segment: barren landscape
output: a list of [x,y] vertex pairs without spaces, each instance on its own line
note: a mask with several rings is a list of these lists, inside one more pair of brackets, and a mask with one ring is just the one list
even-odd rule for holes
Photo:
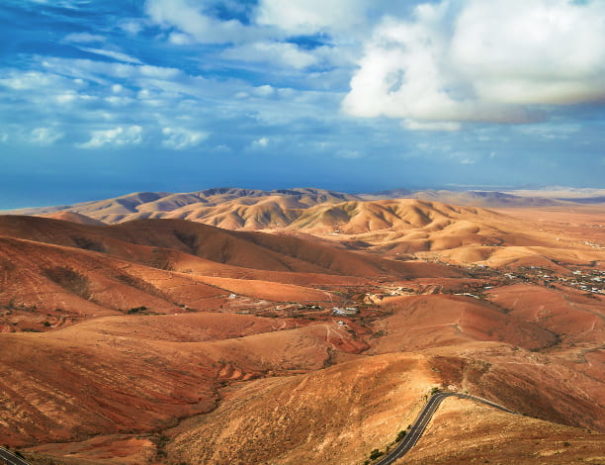
[[[429,423],[425,434],[400,463],[593,463],[605,463],[605,210],[597,205],[571,207],[556,205],[493,210],[412,199],[365,200],[342,194],[308,189],[279,194],[259,211],[243,213],[233,203],[260,205],[241,191],[224,192],[211,208],[224,213],[219,228],[190,219],[154,219],[167,205],[156,203],[146,219],[124,217],[108,226],[109,213],[86,216],[82,208],[44,214],[53,218],[11,215],[0,217],[0,359],[3,414],[0,418],[0,436],[7,447],[18,448],[32,464],[315,464],[364,464],[384,455],[405,433],[433,391],[466,393],[501,404],[516,415],[461,399],[446,399]],[[113,208],[124,202],[106,201]]]
[[0,465],[605,465],[605,0],[0,0]]

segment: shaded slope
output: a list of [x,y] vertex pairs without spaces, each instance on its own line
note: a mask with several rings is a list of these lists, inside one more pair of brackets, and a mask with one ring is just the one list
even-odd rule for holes
[[404,263],[319,244],[313,241],[291,236],[246,232],[227,231],[201,224],[178,220],[144,220],[107,227],[96,227],[31,217],[5,216],[0,218],[0,234],[30,240],[86,249],[168,269],[172,267],[174,262],[183,259],[182,254],[188,254],[217,263],[260,270],[336,274],[358,276],[378,276],[385,273],[397,273],[409,277],[441,274],[456,276],[460,273],[439,266],[419,263]]

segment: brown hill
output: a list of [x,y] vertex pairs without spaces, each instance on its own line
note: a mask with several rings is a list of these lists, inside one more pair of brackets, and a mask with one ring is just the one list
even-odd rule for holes
[[605,435],[592,433],[583,429],[569,427],[525,417],[512,419],[510,415],[463,399],[448,399],[435,416],[430,430],[418,445],[406,458],[406,464],[417,465],[454,465],[477,462],[502,464],[533,465],[539,463],[563,465],[579,465],[587,463],[599,463],[603,459],[602,446]]
[[238,215],[228,215],[223,208],[213,209],[209,208],[231,203],[245,209],[245,207],[260,204],[258,208],[252,208],[246,216],[251,217],[267,211],[262,205],[274,201],[278,202],[280,208],[299,209],[326,202],[338,202],[359,199],[357,196],[320,189],[306,188],[287,189],[268,191],[232,188],[217,188],[197,192],[176,194],[147,192],[130,194],[112,199],[89,202],[67,206],[35,208],[17,210],[13,214],[30,215],[43,215],[66,211],[78,213],[110,224],[148,218],[169,218],[192,219],[196,217],[209,219],[203,222],[217,226],[229,227],[221,221],[232,222],[242,228],[246,220],[238,219]]
[[272,302],[325,303],[341,299],[327,290],[325,286],[363,286],[369,279],[390,276],[395,279],[435,276],[464,276],[461,272],[441,265],[395,261],[318,244],[297,237],[226,231],[204,225],[177,220],[147,220],[112,226],[92,226],[42,218],[7,216],[0,218],[0,306],[4,310],[0,322],[3,331],[54,329],[96,316],[138,311],[145,313],[179,313],[189,309],[217,311],[224,307],[269,308]]
[[233,232],[195,223],[178,220],[144,220],[107,227],[97,227],[31,217],[5,216],[0,218],[0,235],[89,250],[161,268],[184,271],[186,256],[194,256],[211,262],[259,270],[290,272],[337,274],[353,276],[378,276],[385,273],[398,273],[405,277],[440,275],[459,276],[458,272],[434,265],[419,263],[405,263],[328,246],[294,236],[284,236],[254,232]]
[[[492,266],[554,266],[554,262],[586,263],[604,258],[605,241],[585,244],[581,234],[569,238],[565,227],[546,231],[531,213],[549,209],[589,208],[551,199],[494,192],[423,191],[417,192],[398,191],[358,196],[316,189],[298,189],[267,191],[225,188],[182,194],[154,193],[138,193],[107,200],[62,207],[23,210],[26,214],[49,215],[83,215],[94,220],[114,224],[147,219],[181,219],[232,230],[287,232],[291,235],[310,235],[339,244],[350,249],[366,250],[404,259],[440,260],[461,264],[474,263]],[[507,208],[501,215],[475,206]],[[83,217],[73,217],[76,222],[87,222]],[[394,200],[393,196],[413,197]],[[475,207],[452,206],[450,203]],[[598,215],[605,216],[602,209]]]
[[178,462],[214,464],[233,463],[259,464],[269,462],[294,464],[329,463],[359,463],[376,447],[413,420],[414,410],[421,406],[422,396],[433,384],[435,378],[425,357],[408,354],[396,354],[346,363],[312,374],[281,379],[272,379],[257,381],[229,395],[227,401],[211,414],[186,422],[174,431],[175,437],[169,448],[170,457]]
[[[0,401],[5,412],[0,420],[0,435],[8,445],[30,445],[34,464],[124,464],[225,463],[302,465],[316,463],[362,464],[374,448],[384,450],[413,419],[433,387],[472,393],[509,407],[522,415],[503,414],[462,401],[447,400],[408,459],[417,464],[435,462],[449,465],[486,460],[507,463],[597,461],[604,436],[577,428],[605,431],[604,271],[598,264],[601,222],[586,223],[587,216],[565,229],[563,216],[541,222],[528,217],[520,219],[492,211],[414,200],[348,201],[309,206],[282,232],[230,231],[184,220],[146,219],[111,225],[89,225],[44,218],[0,216]],[[490,263],[546,263],[553,268],[507,270],[475,266],[453,266],[383,258],[407,249],[406,256]],[[374,254],[352,251],[347,246],[370,249]]]
[[329,205],[320,205],[308,209],[287,229],[300,231],[337,241],[352,247],[362,248],[390,256],[406,258],[439,259],[461,264],[476,263],[494,266],[514,265],[518,266],[541,265],[554,265],[553,260],[569,263],[582,263],[605,259],[605,249],[586,242],[582,233],[572,236],[568,235],[564,226],[545,229],[543,224],[527,219],[521,219],[494,211],[467,207],[460,207],[434,202],[405,199],[367,202],[351,202]]
[[147,431],[168,426],[175,418],[213,410],[219,398],[217,389],[220,385],[253,378],[272,372],[318,369],[322,367],[332,350],[356,352],[364,347],[349,333],[334,323],[319,323],[299,328],[293,321],[268,319],[242,315],[214,315],[196,314],[164,317],[141,316],[102,318],[60,330],[39,334],[24,333],[4,335],[0,338],[0,368],[4,374],[0,380],[0,390],[4,412],[0,433],[4,442],[12,445],[75,440],[93,434],[132,431]]
[[[447,382],[432,357],[405,353],[384,355],[349,362],[321,371],[286,379],[258,380],[230,394],[216,411],[185,422],[170,432],[169,457],[175,462],[217,464],[230,463],[262,464],[270,462],[288,464],[350,464],[363,463],[374,449],[384,450],[414,419],[431,387]],[[451,399],[446,402],[431,424],[429,434],[419,442],[405,462],[424,464],[432,463],[434,457],[439,457],[439,463],[451,465],[475,461],[487,463],[535,463],[536,458],[557,456],[555,463],[577,463],[589,457],[601,457],[604,434],[591,434],[582,429],[562,426],[551,422],[504,413],[464,400]],[[466,387],[473,393],[473,383],[469,382]],[[565,461],[575,458],[578,462]]]
[[95,225],[100,226],[106,224],[101,221],[94,219],[78,213],[67,211],[58,211],[58,212],[46,214],[41,216],[48,218],[60,220],[79,224],[90,225]]
[[509,208],[546,207],[567,204],[564,201],[542,196],[540,191],[532,191],[533,194],[519,195],[511,193],[492,191],[477,191],[433,190],[411,191],[403,189],[396,189],[389,191],[385,191],[374,194],[363,194],[362,198],[369,200],[396,199],[414,199],[426,201],[438,202],[465,206],[491,208]]

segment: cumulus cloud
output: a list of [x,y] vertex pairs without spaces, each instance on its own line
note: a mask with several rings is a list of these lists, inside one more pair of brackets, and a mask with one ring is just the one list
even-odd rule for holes
[[64,133],[52,128],[46,127],[39,127],[32,130],[28,138],[30,143],[37,145],[44,146],[48,146],[53,144],[64,137]]
[[36,71],[3,70],[3,71],[0,75],[0,86],[4,86],[12,90],[19,91],[29,91],[43,88],[52,89],[57,87],[64,88],[67,80],[62,77],[53,74]]
[[351,81],[351,89],[343,103],[345,111],[353,116],[368,117],[387,116],[404,120],[407,127],[413,129],[455,129],[457,123],[472,122],[525,123],[538,121],[544,118],[538,107],[605,101],[605,4],[599,1],[579,2],[568,0],[445,0],[438,4],[424,4],[417,7],[412,21],[390,18],[377,26],[372,37],[365,45],[365,52]]
[[161,130],[164,137],[162,145],[167,148],[174,150],[183,150],[189,148],[195,147],[209,137],[208,133],[200,131],[195,131],[183,128],[166,127]]
[[120,126],[110,129],[92,131],[90,140],[78,146],[81,148],[88,149],[94,149],[106,146],[118,146],[139,145],[143,139],[143,127],[136,125],[129,126]]

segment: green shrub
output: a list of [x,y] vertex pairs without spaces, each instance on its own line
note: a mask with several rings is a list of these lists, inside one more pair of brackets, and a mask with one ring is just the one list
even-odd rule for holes
[[384,453],[378,449],[373,449],[375,450],[372,450],[369,457],[371,460],[375,460],[383,455],[384,455]]

